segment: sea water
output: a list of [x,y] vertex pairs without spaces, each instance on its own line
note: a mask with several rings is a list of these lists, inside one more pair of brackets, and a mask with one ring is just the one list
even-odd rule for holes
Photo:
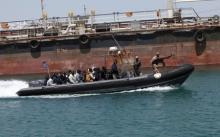
[[141,137],[145,136],[150,137],[211,137],[215,137],[220,136],[220,67],[208,68],[198,68],[180,88],[174,87],[156,87],[144,89],[140,89],[129,91],[123,91],[119,93],[107,94],[68,95],[45,96],[33,97],[19,97],[15,94],[19,89],[28,87],[27,80],[9,79],[0,80],[0,137],[11,137],[15,136],[24,137],[67,137],[71,136],[92,137]]

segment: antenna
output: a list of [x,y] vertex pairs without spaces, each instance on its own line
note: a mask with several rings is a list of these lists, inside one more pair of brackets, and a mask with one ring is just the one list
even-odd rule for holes
[[44,0],[41,0],[41,7],[42,19],[44,16]]
[[84,13],[86,17],[86,7],[84,3]]

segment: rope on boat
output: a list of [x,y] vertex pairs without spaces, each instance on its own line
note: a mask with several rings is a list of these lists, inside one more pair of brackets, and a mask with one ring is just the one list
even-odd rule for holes
[[113,33],[112,36],[112,37],[114,41],[115,42],[117,47],[121,50],[123,49],[115,38]]
[[[114,36],[114,34],[112,34],[112,37],[115,43],[119,50],[120,51],[125,51],[125,52],[127,51],[123,48],[121,46]],[[126,54],[125,57],[124,57],[127,63],[125,64],[132,66],[133,66],[133,65],[132,61],[131,63],[128,56]],[[127,71],[129,72],[129,68],[130,67],[126,66]],[[123,55],[123,52],[122,53]],[[121,57],[120,56],[120,58],[121,58]],[[123,61],[122,62],[123,64]]]

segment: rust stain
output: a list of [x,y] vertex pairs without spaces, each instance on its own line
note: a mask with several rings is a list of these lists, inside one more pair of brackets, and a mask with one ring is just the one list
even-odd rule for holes
[[[90,53],[86,54],[79,54],[79,50],[74,50],[64,51],[60,53],[55,52],[42,52],[41,57],[35,59],[31,57],[30,53],[25,53],[10,55],[1,55],[0,58],[1,65],[0,70],[0,75],[28,74],[41,73],[46,73],[45,69],[42,68],[42,62],[44,61],[48,62],[51,71],[63,71],[79,69],[85,69],[89,68],[93,66],[100,67],[105,66],[110,68],[113,59],[107,56],[106,55],[107,48],[100,48],[98,49],[93,49]],[[153,56],[158,50],[162,56],[166,56],[172,54],[176,55],[170,59],[165,61],[168,66],[176,66],[184,63],[188,63],[196,65],[220,64],[220,41],[207,41],[207,47],[205,51],[199,56],[196,55],[195,46],[194,42],[178,43],[173,44],[153,45],[140,45],[136,47],[134,46],[129,46],[125,48],[129,49],[132,53],[133,52],[132,56],[138,55],[142,62],[142,67],[146,68],[147,67],[151,67],[150,61]]]

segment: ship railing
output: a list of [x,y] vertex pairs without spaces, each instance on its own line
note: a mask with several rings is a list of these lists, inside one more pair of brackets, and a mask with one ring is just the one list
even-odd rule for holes
[[117,12],[106,14],[88,15],[84,16],[64,17],[55,17],[46,19],[32,20],[17,21],[9,22],[0,22],[0,36],[9,39],[19,39],[31,37],[38,37],[43,36],[45,31],[49,28],[55,28],[59,30],[59,35],[77,35],[87,33],[98,33],[100,29],[100,31],[118,32],[123,31],[151,30],[171,28],[179,28],[203,26],[219,25],[219,21],[217,24],[213,19],[207,18],[203,18],[199,17],[197,13],[191,8],[186,8],[182,9],[174,10],[181,13],[181,20],[178,21],[179,17],[174,17],[172,18],[168,17],[169,11],[165,9],[147,11],[125,12]]
[[[159,10],[142,11],[126,12],[116,12],[105,14],[89,15],[85,15],[89,17],[88,19],[91,23],[91,18],[94,17],[95,19],[94,23],[113,22],[111,21],[116,22],[126,21],[137,20],[143,20],[144,17],[145,21],[147,19],[153,19],[157,18],[158,11],[160,13],[160,17],[162,18],[167,16],[168,12],[169,11],[165,9],[161,9]],[[84,17],[82,16],[76,15],[78,16],[70,17],[54,17],[48,18],[45,20],[41,19],[37,20],[29,20],[19,21],[7,22],[8,24],[17,22],[20,24],[16,24],[19,26],[23,26],[20,23],[25,22],[23,23],[30,24],[41,24],[42,27],[44,24],[43,22],[45,21],[49,23],[53,22],[52,23],[54,24],[62,22],[68,22],[68,20],[76,20],[76,18]],[[9,25],[10,26],[13,24]]]

